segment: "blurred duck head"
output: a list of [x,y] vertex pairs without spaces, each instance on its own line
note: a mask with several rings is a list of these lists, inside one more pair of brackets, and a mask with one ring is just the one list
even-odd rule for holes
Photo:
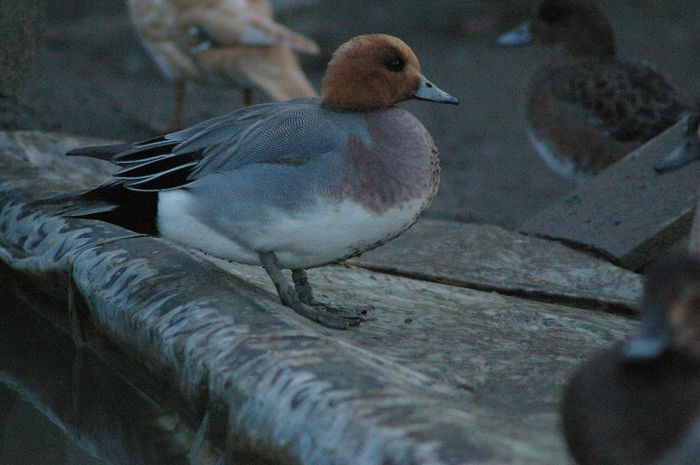
[[536,44],[551,46],[560,46],[573,56],[582,57],[596,57],[606,59],[614,58],[614,38],[612,29],[609,22],[603,12],[590,0],[544,0],[539,5],[529,21],[502,35],[496,40],[497,44],[503,46],[512,46]]
[[674,253],[660,259],[650,266],[646,277],[641,307],[642,322],[638,334],[626,342],[623,351],[624,360],[631,363],[637,363],[654,360],[671,350],[700,360],[700,258],[683,253]]

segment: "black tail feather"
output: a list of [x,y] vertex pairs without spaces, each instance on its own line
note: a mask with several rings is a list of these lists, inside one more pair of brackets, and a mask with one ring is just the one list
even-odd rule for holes
[[92,213],[81,217],[102,220],[129,229],[135,232],[152,235],[158,235],[157,224],[157,214],[158,192],[139,192],[128,189],[120,182],[116,182],[97,187],[81,195],[85,200],[102,202],[116,206],[111,210]]
[[121,182],[111,182],[86,191],[59,195],[48,199],[43,199],[33,203],[34,206],[52,206],[51,212],[61,216],[99,220],[111,223],[139,233],[154,235],[158,235],[157,224],[157,214],[158,192],[139,192],[127,189]]
[[117,164],[121,165],[135,163],[139,163],[159,158],[165,155],[171,154],[173,148],[180,143],[177,141],[164,140],[146,144],[139,144],[131,146],[117,154],[113,156],[112,161]]
[[92,146],[76,148],[66,153],[67,156],[82,156],[107,160],[111,160],[111,158],[120,153],[130,149],[130,144],[116,144],[112,145]]

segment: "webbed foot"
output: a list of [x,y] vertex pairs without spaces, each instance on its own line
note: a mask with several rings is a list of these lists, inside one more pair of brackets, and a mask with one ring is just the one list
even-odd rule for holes
[[260,253],[260,261],[275,285],[282,303],[294,310],[299,314],[328,328],[344,330],[357,325],[366,318],[367,309],[358,310],[339,308],[320,302],[315,299],[305,271],[301,270],[291,270],[295,286],[291,286],[281,271],[273,252]]

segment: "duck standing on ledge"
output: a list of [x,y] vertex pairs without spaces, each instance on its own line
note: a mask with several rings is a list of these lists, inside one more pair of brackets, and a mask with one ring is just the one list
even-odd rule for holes
[[563,426],[570,450],[580,465],[628,465],[667,464],[658,460],[663,455],[670,455],[700,420],[700,312],[700,258],[679,253],[665,257],[651,266],[647,275],[641,307],[642,322],[638,336],[603,352],[581,366],[573,376],[568,386],[563,403]]
[[581,182],[598,173],[624,156],[637,147],[677,122],[692,110],[692,102],[684,93],[673,87],[667,79],[650,64],[638,61],[623,61],[616,57],[613,31],[606,17],[594,2],[587,0],[544,0],[539,6],[533,19],[497,39],[498,45],[511,46],[538,43],[549,46],[560,46],[564,50],[551,63],[536,71],[530,82],[527,100],[527,118],[530,129],[529,137],[534,147],[550,168],[561,176]]
[[131,20],[144,45],[164,75],[176,83],[175,104],[167,130],[182,129],[182,106],[186,91],[186,81],[234,83],[243,89],[245,104],[250,106],[252,87],[259,87],[273,99],[281,101],[297,98],[315,96],[316,92],[301,69],[294,51],[307,54],[317,54],[319,49],[315,42],[275,22],[270,4],[267,0],[128,0]]
[[[344,328],[357,323],[363,318],[358,312],[336,309],[315,300],[304,269],[342,261],[378,246],[402,234],[430,205],[438,189],[440,170],[438,152],[429,133],[413,115],[394,105],[410,98],[457,105],[457,99],[439,89],[421,75],[421,67],[413,51],[397,37],[379,34],[356,37],[340,46],[329,63],[322,84],[322,97],[252,106],[161,137],[129,145],[80,148],[68,154],[109,159],[121,168],[112,180],[92,190],[58,200],[71,202],[63,214],[107,221],[138,232],[158,235],[222,258],[241,263],[263,265],[276,287],[281,301],[300,314],[331,328]],[[294,285],[290,285],[280,269],[291,269]]]

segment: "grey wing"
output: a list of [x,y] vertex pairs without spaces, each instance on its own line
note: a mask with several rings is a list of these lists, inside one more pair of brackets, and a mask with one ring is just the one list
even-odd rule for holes
[[112,176],[128,190],[141,191],[158,191],[180,188],[210,173],[234,169],[252,163],[276,163],[299,164],[326,152],[338,144],[339,137],[336,126],[326,120],[327,111],[318,106],[316,99],[311,98],[282,103],[272,103],[239,110],[229,114],[206,121],[189,128],[128,146],[89,147],[72,151],[68,155],[80,155],[104,158],[109,155],[110,160],[122,168]]
[[690,110],[690,99],[669,83],[666,77],[649,64],[638,62],[619,62],[612,64],[591,62],[574,68],[564,66],[554,69],[551,76],[555,95],[561,99],[582,108],[578,116],[588,124],[596,127],[620,142],[644,142],[674,124]]
[[231,170],[254,163],[265,163],[299,165],[304,164],[321,155],[337,149],[342,142],[341,130],[329,117],[329,112],[316,105],[311,106],[289,106],[269,117],[258,121],[233,138],[222,140],[206,148],[203,153],[204,158],[192,172],[189,177],[190,180],[198,179],[211,173]]

